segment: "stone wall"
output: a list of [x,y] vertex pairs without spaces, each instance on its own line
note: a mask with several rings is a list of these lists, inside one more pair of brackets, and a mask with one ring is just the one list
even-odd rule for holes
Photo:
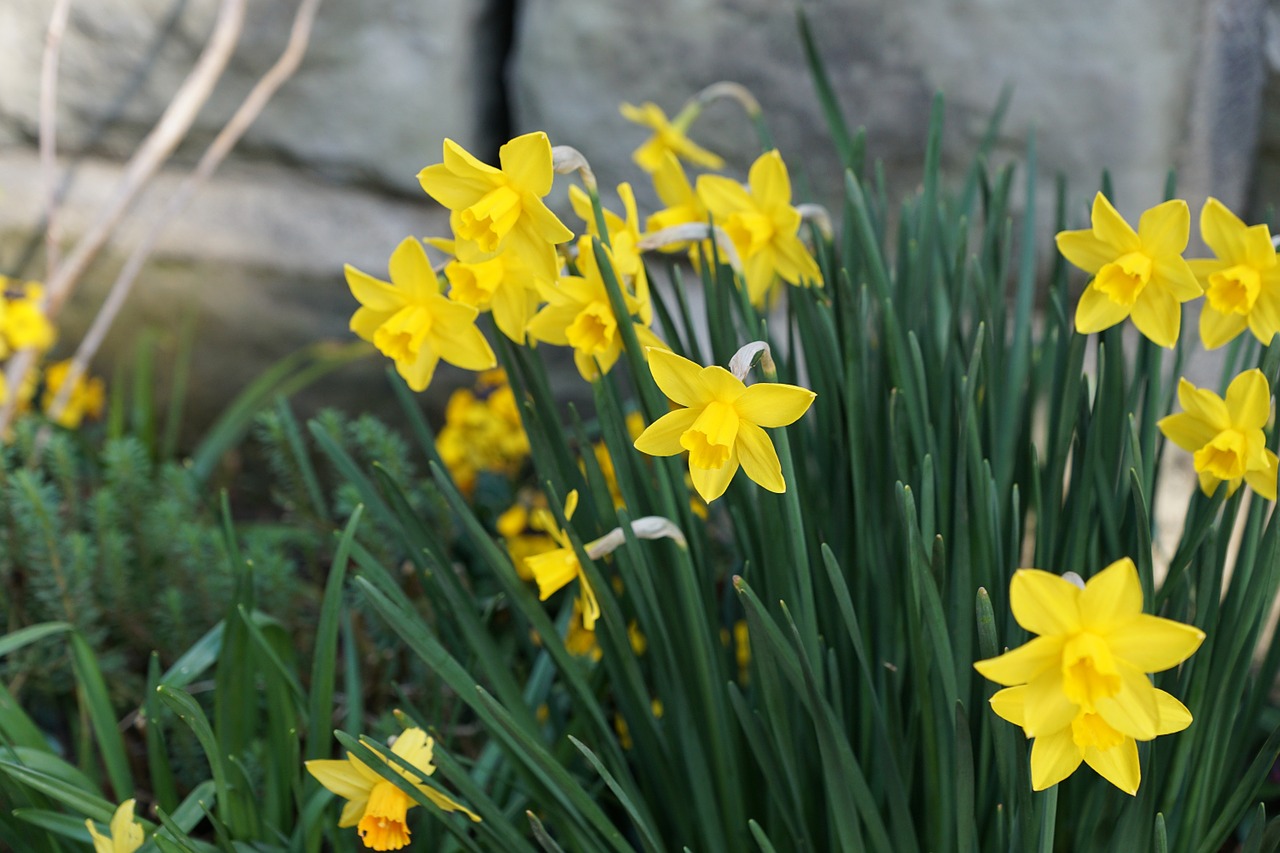
[[[586,153],[604,185],[630,179],[650,199],[647,183],[628,158],[646,134],[618,116],[618,102],[653,100],[672,113],[696,90],[719,79],[737,80],[755,91],[783,154],[815,197],[831,201],[838,193],[839,173],[803,58],[792,4],[763,0],[324,0],[308,57],[180,223],[170,223],[107,357],[128,345],[139,322],[169,323],[190,302],[206,317],[196,364],[206,414],[266,363],[323,335],[343,336],[352,304],[340,277],[344,261],[381,275],[389,252],[404,234],[442,234],[444,219],[417,187],[414,173],[437,158],[445,135],[488,158],[510,134],[538,128]],[[1267,53],[1265,35],[1280,16],[1257,0],[809,0],[803,4],[849,121],[867,128],[870,153],[884,162],[893,197],[902,197],[918,183],[930,102],[937,89],[947,95],[946,165],[956,172],[969,160],[1004,84],[1015,85],[1012,107],[996,150],[997,158],[1019,158],[1029,132],[1037,133],[1041,177],[1065,174],[1080,212],[1106,167],[1116,180],[1119,208],[1130,215],[1159,200],[1167,169],[1179,169],[1181,191],[1194,200],[1211,192],[1235,207],[1264,207],[1275,195],[1280,136],[1261,104],[1274,102],[1279,35]],[[72,237],[119,176],[122,162],[157,117],[199,53],[214,18],[217,0],[82,0],[75,2],[62,54],[59,116],[62,163],[76,165],[64,224]],[[0,5],[0,272],[39,277],[38,257],[19,270],[42,207],[34,153],[41,47],[52,0],[5,0]],[[251,0],[245,34],[227,75],[167,174],[143,204],[154,209],[283,46],[294,7],[293,0]],[[757,145],[749,124],[735,105],[717,102],[695,124],[693,136],[728,157],[730,171],[744,173]],[[75,301],[67,336],[87,320],[116,266],[146,227],[142,216],[127,226]]]

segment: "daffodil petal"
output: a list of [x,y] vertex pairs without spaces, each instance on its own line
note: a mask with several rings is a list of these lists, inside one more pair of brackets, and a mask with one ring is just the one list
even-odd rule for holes
[[1199,450],[1215,438],[1219,431],[1203,421],[1184,412],[1167,416],[1157,422],[1157,426],[1166,437],[1180,448],[1193,453]]
[[753,198],[760,207],[765,208],[789,206],[791,198],[791,186],[785,165],[778,151],[774,149],[759,156],[752,165],[749,171],[748,180]]
[[361,307],[353,315],[349,324],[350,330],[366,341],[372,343],[375,333],[380,326],[392,317],[394,312],[376,311],[366,307]]
[[109,825],[115,850],[121,853],[136,851],[145,842],[145,833],[143,827],[135,821],[135,799],[131,798],[126,800],[118,806],[113,815]]
[[416,359],[412,361],[405,361],[399,360],[395,362],[397,371],[413,391],[422,392],[429,386],[439,361],[439,357],[429,346],[423,346],[420,350]]
[[1172,199],[1149,209],[1142,214],[1139,222],[1138,235],[1144,249],[1150,255],[1154,257],[1179,255],[1186,249],[1190,231],[1190,215],[1188,206],[1183,199]]
[[717,365],[712,365],[701,369],[699,379],[705,387],[709,395],[709,399],[724,402],[734,406],[748,390],[741,381],[727,370]]
[[1138,296],[1131,309],[1130,315],[1134,324],[1143,335],[1161,347],[1171,348],[1176,344],[1181,324],[1181,307],[1177,300],[1168,292],[1158,287],[1148,286]]
[[1029,738],[1051,734],[1069,726],[1079,710],[1077,705],[1068,700],[1063,690],[1061,670],[1051,668],[1043,672],[1026,685],[1024,697],[1024,728]]
[[1157,735],[1166,735],[1176,733],[1186,729],[1193,720],[1191,712],[1177,699],[1170,694],[1160,689],[1156,689],[1156,694],[1159,722]]
[[1215,433],[1230,428],[1230,419],[1225,402],[1221,397],[1206,389],[1200,389],[1184,378],[1180,378],[1178,389],[1179,403],[1186,413],[1202,421],[1214,429]]
[[537,131],[519,136],[504,144],[499,151],[499,160],[503,172],[523,190],[537,197],[545,196],[550,190],[554,179],[551,145],[545,132]]
[[1142,613],[1143,593],[1134,562],[1126,557],[1114,562],[1089,579],[1079,597],[1079,609],[1085,629],[1096,631],[1108,630],[1114,625],[1126,624]]
[[1070,776],[1079,766],[1083,758],[1081,751],[1074,741],[1069,727],[1058,732],[1036,738],[1033,743],[1030,757],[1032,784],[1034,790],[1041,791],[1053,786]]
[[1028,683],[1048,669],[1061,666],[1062,651],[1064,642],[1062,637],[1046,636],[1035,638],[1021,646],[996,657],[974,662],[974,668],[984,677],[1004,686],[1014,686]]
[[1081,592],[1079,588],[1059,576],[1037,569],[1018,569],[1013,577],[1010,588],[1010,604],[1012,612],[1018,624],[1032,633],[1042,635],[1054,635],[1071,633],[1079,630],[1081,622],[1078,603]]
[[396,739],[391,748],[393,753],[418,768],[427,775],[431,775],[435,769],[432,763],[434,742],[421,727],[411,727],[404,730]]
[[749,387],[735,401],[734,406],[740,417],[745,420],[763,427],[776,428],[788,425],[799,419],[809,408],[816,397],[815,392],[798,386],[779,383],[758,383]]
[[1265,454],[1267,465],[1266,470],[1252,470],[1246,471],[1245,480],[1258,495],[1268,500],[1275,501],[1277,497],[1277,455],[1273,452],[1266,449]]
[[568,346],[567,328],[574,320],[579,312],[578,305],[564,305],[548,304],[532,317],[526,328],[527,334],[536,340],[559,346]]
[[472,822],[480,822],[481,818],[469,809],[437,790],[427,785],[417,785],[418,790],[440,809],[446,812],[463,812]]
[[762,428],[742,419],[738,426],[738,431],[735,445],[742,468],[749,478],[764,488],[775,493],[783,493],[786,489],[778,456],[770,439]]
[[1203,239],[1218,258],[1232,265],[1245,261],[1247,254],[1245,239],[1246,225],[1222,203],[1211,196],[1205,203],[1201,211],[1200,226]]
[[352,294],[362,306],[376,311],[393,312],[401,308],[405,303],[405,295],[394,286],[373,277],[348,264],[344,268],[345,277]]
[[436,340],[441,357],[449,363],[467,370],[486,370],[496,366],[496,357],[488,342],[478,328],[472,322],[462,325],[455,325],[442,323],[432,331],[432,335]]
[[1179,303],[1186,302],[1203,295],[1204,289],[1188,262],[1177,256],[1155,258],[1152,274],[1155,285],[1163,289]]
[[327,760],[312,760],[305,762],[306,769],[328,790],[345,799],[352,800],[360,798],[367,798],[371,785],[349,760]]
[[392,283],[405,292],[408,301],[422,301],[440,292],[440,284],[431,266],[422,243],[415,236],[404,239],[392,253],[389,263],[389,269]]
[[516,343],[523,344],[526,336],[525,329],[534,312],[536,303],[533,291],[529,288],[504,282],[494,293],[491,301],[490,308],[495,325],[507,337]]
[[1020,727],[1024,727],[1025,713],[1025,703],[1026,685],[1020,685],[1004,688],[993,694],[989,701],[994,712],[1003,719]]
[[1098,238],[1091,229],[1062,231],[1056,235],[1055,242],[1060,253],[1073,265],[1091,274],[1096,274],[1101,267],[1117,259],[1117,251],[1114,247]]
[[1116,695],[1099,699],[1095,702],[1098,712],[1106,723],[1121,733],[1138,740],[1150,740],[1157,736],[1159,719],[1155,689],[1148,677],[1112,646],[1117,658],[1116,665],[1121,681],[1120,690]]
[[711,400],[707,389],[700,378],[703,368],[695,362],[669,351],[656,350],[647,353],[649,366],[655,381],[661,391],[671,400],[681,406],[702,406]]
[[1095,196],[1091,212],[1091,223],[1094,234],[1101,240],[1115,247],[1119,254],[1140,250],[1141,244],[1138,235],[1116,210],[1109,200],[1099,191]]
[[345,828],[357,825],[363,816],[368,804],[369,797],[366,792],[359,797],[345,803],[339,818],[338,827]]
[[648,426],[634,442],[635,449],[652,456],[672,456],[684,451],[679,439],[693,424],[703,409],[699,407],[679,409],[664,415]]
[[1199,324],[1202,342],[1206,349],[1215,349],[1232,340],[1249,326],[1249,317],[1237,313],[1225,314],[1216,310],[1206,302],[1202,305]]
[[690,473],[695,489],[704,502],[709,503],[721,496],[736,473],[739,466],[739,461],[735,446],[727,463],[716,469],[707,469],[690,466]]
[[1264,276],[1262,290],[1248,317],[1249,327],[1257,339],[1265,345],[1270,345],[1276,334],[1280,333],[1280,276],[1269,276]]
[[1261,430],[1269,420],[1271,408],[1271,390],[1266,378],[1259,369],[1255,368],[1237,375],[1229,385],[1225,397],[1226,406],[1231,423],[1238,429],[1249,430]]
[[1150,673],[1159,672],[1175,666],[1189,658],[1200,646],[1205,636],[1204,632],[1193,626],[1148,614],[1140,614],[1130,622],[1110,629],[1105,634],[1106,640],[1113,654],[1143,672]]
[[751,199],[746,189],[732,179],[717,175],[703,175],[698,177],[696,184],[696,195],[716,219],[723,219],[738,211],[752,207]]
[[1119,323],[1130,315],[1130,307],[1114,301],[1096,287],[1092,281],[1083,292],[1078,303],[1075,318],[1076,331],[1081,334],[1090,334],[1102,331]]
[[1266,224],[1261,223],[1247,228],[1243,236],[1245,254],[1243,261],[1249,265],[1261,271],[1273,268],[1277,265],[1277,256],[1276,251],[1269,228]]
[[1083,754],[1084,761],[1101,776],[1127,794],[1135,795],[1139,787],[1141,776],[1138,751],[1134,739],[1126,737],[1122,743],[1105,750],[1094,747],[1086,747]]

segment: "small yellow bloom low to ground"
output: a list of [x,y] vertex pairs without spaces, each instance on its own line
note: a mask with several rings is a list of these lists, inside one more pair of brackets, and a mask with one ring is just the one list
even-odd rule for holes
[[683,407],[658,418],[635,440],[635,448],[652,456],[672,456],[688,450],[690,471],[694,487],[704,501],[710,502],[721,496],[741,465],[749,478],[770,491],[781,494],[786,488],[778,455],[763,427],[777,428],[791,424],[807,411],[817,394],[805,388],[779,383],[758,383],[749,387],[727,370],[718,366],[703,367],[672,352],[652,349],[648,352],[650,369],[658,386],[669,399]]
[[1027,737],[1036,739],[1031,752],[1032,788],[1043,791],[1068,777],[1084,762],[1122,790],[1134,795],[1141,781],[1136,743],[1181,730],[1191,723],[1191,713],[1170,695],[1154,687],[1147,674],[1173,668],[1192,655],[1206,636],[1198,628],[1141,612],[1144,598],[1133,560],[1123,557],[1080,586],[1063,577],[1036,569],[1018,569],[1010,585],[1010,605],[1017,623],[1038,637],[1010,652],[973,664],[981,675],[1006,687],[991,698],[992,708],[999,716],[1022,727]]
[[1056,237],[1057,248],[1068,261],[1094,276],[1078,302],[1075,318],[1076,330],[1083,335],[1102,331],[1130,317],[1139,331],[1158,346],[1173,348],[1178,338],[1181,321],[1181,304],[1202,295],[1202,288],[1182,255],[1189,240],[1190,215],[1185,201],[1177,199],[1165,202],[1142,213],[1136,233],[1101,192],[1096,195],[1092,210],[1092,228],[1060,232]]
[[379,280],[349,265],[345,267],[346,279],[352,293],[361,305],[350,321],[350,329],[394,361],[397,371],[414,391],[422,392],[428,386],[441,359],[466,370],[485,370],[496,366],[496,356],[475,324],[478,313],[476,308],[448,299],[440,293],[440,281],[434,272],[421,242],[411,237],[401,242],[390,258],[390,283]]
[[[401,789],[350,753],[345,760],[314,760],[306,762],[306,768],[326,789],[347,800],[339,820],[339,827],[356,826],[365,847],[379,851],[403,849],[410,841],[410,831],[406,823],[407,811],[418,804]],[[432,762],[434,742],[422,729],[414,727],[405,730],[392,744],[391,751],[426,776],[434,774],[436,768]],[[477,823],[479,816],[425,783],[417,776],[387,762],[390,767],[444,812],[460,811]]]
[[1202,209],[1200,224],[1202,237],[1215,254],[1216,259],[1192,259],[1188,263],[1203,287],[1206,298],[1200,315],[1200,331],[1204,347],[1211,349],[1224,345],[1248,328],[1263,345],[1268,345],[1280,329],[1280,266],[1267,224],[1247,226],[1216,198],[1209,198]]
[[86,820],[85,824],[92,839],[95,853],[133,853],[141,847],[145,840],[145,832],[143,826],[134,819],[136,801],[132,798],[121,803],[114,813],[109,826],[109,835],[104,835],[98,831],[92,820]]
[[1271,414],[1271,392],[1265,377],[1259,369],[1253,369],[1236,376],[1228,387],[1225,400],[1207,389],[1197,388],[1185,378],[1179,379],[1178,398],[1184,411],[1164,417],[1157,424],[1166,437],[1181,448],[1193,454],[1193,462],[1203,492],[1211,498],[1220,484],[1226,481],[1229,497],[1245,482],[1258,494],[1269,500],[1277,500],[1277,455],[1267,448],[1263,429]]

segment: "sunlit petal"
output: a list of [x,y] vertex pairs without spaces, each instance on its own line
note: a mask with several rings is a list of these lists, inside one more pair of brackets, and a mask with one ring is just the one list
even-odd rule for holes
[[1059,576],[1036,569],[1019,569],[1014,575],[1010,588],[1010,604],[1013,614],[1019,625],[1034,634],[1047,635],[1063,634],[1080,630],[1080,613],[1078,602],[1081,593],[1080,589]]

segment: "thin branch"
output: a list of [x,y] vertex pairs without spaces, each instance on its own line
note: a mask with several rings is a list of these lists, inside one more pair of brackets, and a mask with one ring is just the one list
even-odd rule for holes
[[[246,0],[222,0],[210,38],[197,62],[151,132],[143,141],[129,162],[115,193],[66,259],[47,280],[43,310],[53,323],[77,282],[111,235],[138,195],[185,136],[223,73],[242,32]],[[7,368],[6,377],[9,388],[20,389],[23,379],[35,364],[37,353],[30,348],[14,353]],[[19,395],[14,393],[0,407],[0,436],[5,433],[16,411]]]
[[56,0],[46,33],[42,64],[39,110],[39,152],[42,178],[46,194],[45,225],[46,266],[45,276],[46,280],[53,276],[59,261],[58,249],[59,235],[57,213],[58,198],[56,152],[57,81],[60,50],[69,17],[70,0]]
[[150,256],[165,225],[177,218],[186,207],[197,189],[212,175],[284,82],[297,70],[306,51],[315,15],[321,0],[300,0],[288,42],[276,63],[263,75],[236,112],[211,143],[190,175],[180,184],[143,239],[131,253],[89,329],[82,340],[49,411],[50,418],[56,419],[64,408],[76,383],[84,373],[127,298],[143,266]]

